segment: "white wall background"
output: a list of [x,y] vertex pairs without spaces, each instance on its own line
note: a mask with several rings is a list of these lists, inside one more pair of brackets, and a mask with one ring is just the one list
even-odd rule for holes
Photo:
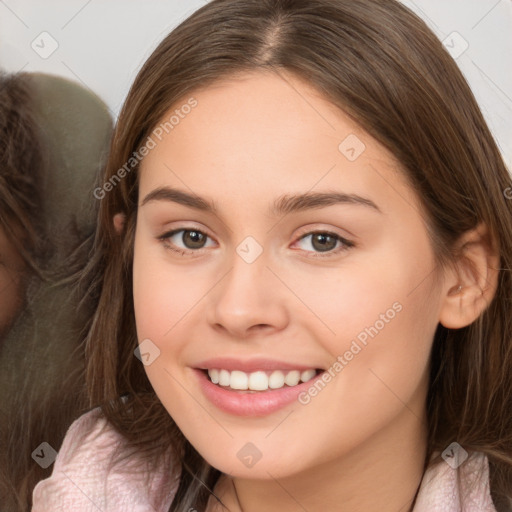
[[[8,71],[38,71],[65,76],[90,88],[106,102],[115,118],[140,66],[163,37],[192,12],[204,4],[206,0],[45,0],[0,0],[0,67]],[[512,169],[512,0],[403,0],[403,3],[418,13],[447,45],[469,82],[510,169]]]

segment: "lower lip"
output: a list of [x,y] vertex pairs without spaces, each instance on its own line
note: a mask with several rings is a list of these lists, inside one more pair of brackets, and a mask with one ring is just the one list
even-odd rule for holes
[[322,372],[307,382],[299,384],[295,386],[285,387],[273,390],[253,392],[231,390],[224,388],[212,383],[206,373],[198,369],[192,369],[199,379],[199,383],[204,394],[214,405],[223,411],[238,416],[266,416],[284,407],[297,400],[300,393],[307,390],[319,378],[321,378]]

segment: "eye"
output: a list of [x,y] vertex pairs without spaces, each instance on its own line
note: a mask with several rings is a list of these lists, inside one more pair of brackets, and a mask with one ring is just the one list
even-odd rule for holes
[[[334,233],[323,231],[314,231],[300,237],[297,243],[309,240],[305,245],[312,247],[314,251],[318,251],[319,252],[311,257],[329,257],[337,254],[343,251],[346,251],[355,246],[354,243]],[[337,246],[338,243],[341,244]]]
[[[162,241],[165,247],[183,255],[190,254],[194,252],[198,252],[205,247],[205,242],[209,237],[202,231],[195,229],[177,229],[161,235],[158,239]],[[177,244],[180,242],[186,247],[181,247]]]
[[[200,252],[203,248],[207,247],[206,242],[210,237],[203,232],[197,229],[182,229],[173,230],[158,237],[162,242],[166,248],[183,255],[190,255],[196,252]],[[314,231],[301,236],[296,243],[304,242],[309,239],[304,245],[308,245],[314,249],[312,251],[305,248],[306,252],[316,252],[310,257],[330,257],[355,246],[354,243],[334,233],[326,231]]]

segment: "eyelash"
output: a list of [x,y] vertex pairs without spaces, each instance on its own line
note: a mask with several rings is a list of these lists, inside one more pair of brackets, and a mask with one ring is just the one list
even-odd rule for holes
[[[337,248],[326,252],[325,253],[310,251],[305,251],[309,253],[314,252],[314,255],[306,257],[319,258],[328,258],[349,250],[357,245],[353,242],[348,240],[335,233],[321,230],[307,232],[301,236],[296,240],[299,241],[311,235],[322,234],[332,237],[343,244],[343,246]],[[180,229],[176,229],[157,237],[163,244],[165,248],[184,256],[188,254],[201,252],[204,249],[191,250],[177,249],[170,244],[168,240],[177,233],[184,232],[196,232],[209,238],[210,238],[205,232],[192,228],[182,228]]]

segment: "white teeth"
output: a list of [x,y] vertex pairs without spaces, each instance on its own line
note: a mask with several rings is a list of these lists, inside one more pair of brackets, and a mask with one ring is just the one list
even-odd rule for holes
[[258,371],[250,374],[248,381],[248,388],[252,390],[257,390],[259,391],[268,389],[269,382],[269,378],[264,371]]
[[248,375],[244,372],[240,371],[232,371],[230,378],[230,384],[229,384],[232,389],[243,390],[248,390],[248,383],[249,379]]
[[286,372],[276,370],[272,372],[260,371],[256,371],[249,374],[245,372],[236,370],[231,372],[224,369],[209,369],[208,374],[212,382],[221,386],[237,390],[242,390],[265,391],[269,389],[278,389],[286,386],[294,386],[302,382],[306,382],[312,379],[316,374],[316,370],[312,369],[303,371],[293,370]]
[[229,386],[230,384],[230,372],[227,371],[222,369],[219,373],[219,380],[218,384],[222,386]]
[[212,383],[217,384],[219,383],[219,370],[215,369],[213,369],[209,371],[209,375],[211,379]]
[[293,386],[297,385],[300,380],[300,372],[295,370],[294,371],[288,372],[288,373],[285,377],[285,383],[289,386]]
[[285,383],[285,377],[283,373],[283,372],[277,370],[272,373],[269,378],[269,387],[272,389],[277,389],[283,387]]
[[316,375],[316,371],[312,369],[311,370],[307,370],[302,372],[300,378],[302,382],[306,382],[310,380]]

